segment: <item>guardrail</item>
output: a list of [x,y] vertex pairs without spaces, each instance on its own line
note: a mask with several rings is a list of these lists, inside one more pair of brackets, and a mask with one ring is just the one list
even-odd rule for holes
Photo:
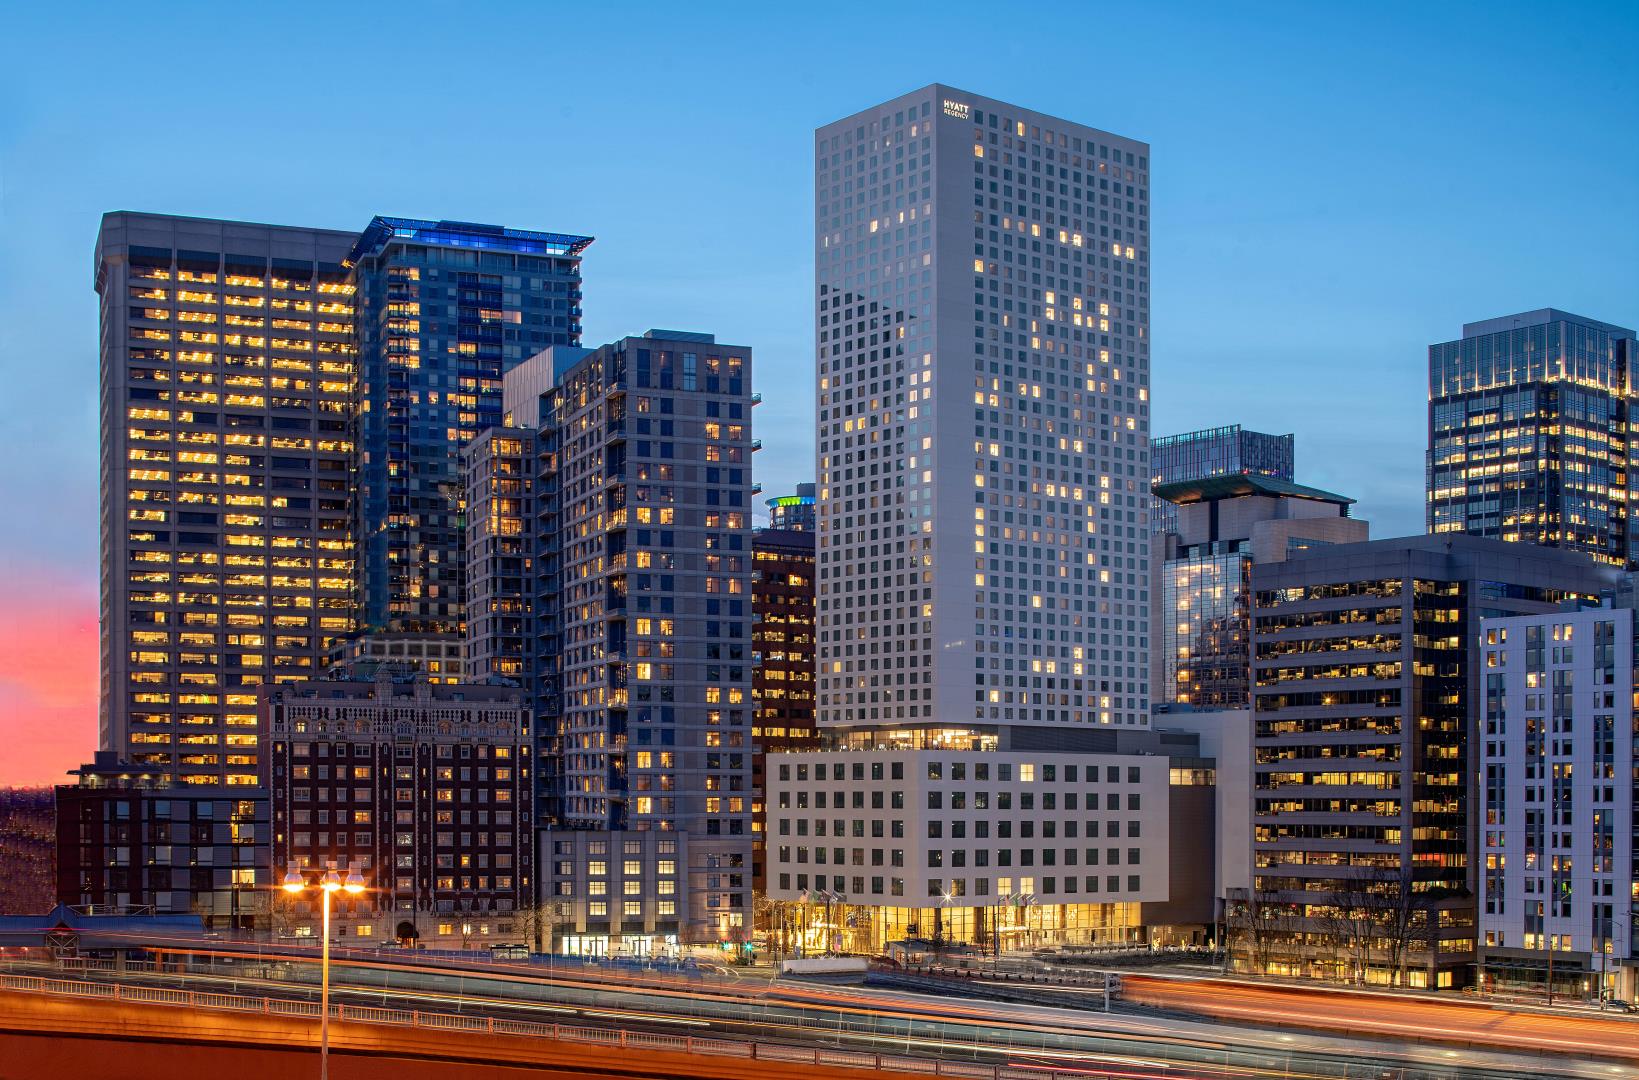
[[[660,1051],[886,1072],[964,1078],[968,1080],[1085,1080],[1100,1074],[1078,1071],[1074,1074],[854,1051],[667,1034],[377,1007],[332,1004],[331,1017],[340,1021],[528,1037],[636,1050]],[[319,1017],[319,1006],[313,1002],[67,979],[0,974],[0,990],[176,1007],[312,1017]]]

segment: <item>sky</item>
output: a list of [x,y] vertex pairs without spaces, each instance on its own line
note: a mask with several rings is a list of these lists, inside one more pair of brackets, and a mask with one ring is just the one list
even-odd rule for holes
[[122,209],[358,230],[375,214],[468,220],[596,236],[584,260],[587,344],[655,327],[701,329],[756,350],[758,477],[770,496],[812,476],[811,129],[936,80],[1152,144],[1152,431],[1158,435],[1229,423],[1296,436],[1299,480],[1353,496],[1376,537],[1421,532],[1427,345],[1461,336],[1462,323],[1551,305],[1630,327],[1639,324],[1639,70],[1631,61],[1639,5],[1082,3],[1037,8],[947,0],[937,4],[306,4],[275,4],[23,4],[8,13],[0,54],[0,454],[0,504],[11,512],[0,545],[0,784],[54,782],[95,749],[97,664],[97,308],[91,255],[101,213]]

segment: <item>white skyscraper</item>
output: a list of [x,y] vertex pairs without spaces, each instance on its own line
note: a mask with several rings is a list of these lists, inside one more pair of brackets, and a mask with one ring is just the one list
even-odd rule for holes
[[[818,565],[818,717],[833,750],[769,758],[769,893],[776,899],[821,899],[874,909],[816,931],[807,903],[800,932],[807,947],[874,948],[898,935],[1008,944],[1043,936],[1111,940],[1137,927],[1136,902],[1166,898],[1167,755],[1133,758],[1148,730],[1149,566],[1149,152],[1147,144],[936,84],[820,128],[815,135],[815,207]],[[1033,916],[1006,916],[1023,896]]]
[[1143,725],[1148,715],[1149,162],[1147,144],[935,84],[819,129],[815,142],[819,521],[820,723],[915,727]]

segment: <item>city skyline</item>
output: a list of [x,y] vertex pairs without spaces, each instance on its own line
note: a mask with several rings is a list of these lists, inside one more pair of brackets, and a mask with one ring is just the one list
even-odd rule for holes
[[[8,247],[0,256],[4,365],[13,383],[0,431],[22,461],[57,464],[13,479],[21,502],[57,508],[0,548],[12,592],[3,629],[18,671],[0,683],[0,730],[30,750],[0,765],[0,783],[49,782],[83,758],[95,732],[96,584],[95,296],[84,273],[100,215],[117,208],[358,230],[376,213],[485,220],[598,235],[585,267],[587,340],[612,340],[652,325],[711,326],[758,349],[763,361],[758,478],[771,493],[813,478],[806,230],[812,127],[935,80],[1063,115],[1081,116],[1150,143],[1169,178],[1156,187],[1154,433],[1234,423],[1297,434],[1309,481],[1352,494],[1383,537],[1421,532],[1426,349],[1457,324],[1550,305],[1630,325],[1637,276],[1619,241],[1570,267],[1540,257],[1552,238],[1594,228],[1618,240],[1639,233],[1633,149],[1596,136],[1632,124],[1634,75],[1608,63],[1575,87],[1509,63],[1508,46],[1577,67],[1580,43],[1631,34],[1634,18],[1596,9],[1573,28],[1501,14],[1476,27],[1445,13],[1390,45],[1313,45],[1320,22],[1344,30],[1347,17],[1294,12],[1279,29],[1226,24],[1204,9],[1142,16],[1133,32],[1173,43],[1167,57],[1100,57],[1109,72],[1091,91],[1047,72],[1000,77],[960,40],[959,20],[926,28],[932,45],[914,79],[850,66],[821,36],[795,71],[800,94],[750,95],[743,90],[773,57],[747,57],[744,80],[691,81],[670,67],[619,91],[559,88],[539,131],[590,144],[519,184],[514,155],[504,178],[431,158],[471,156],[454,134],[401,170],[396,145],[357,133],[352,108],[311,119],[314,142],[355,137],[358,145],[285,161],[253,156],[230,135],[175,141],[163,159],[146,143],[170,121],[189,132],[258,107],[311,117],[360,31],[343,16],[318,54],[312,86],[286,90],[282,106],[200,101],[143,131],[93,130],[101,81],[17,94],[20,109],[0,122],[7,172]],[[1493,144],[1535,124],[1553,124],[1558,162],[1579,179],[1575,197],[1547,203],[1530,167],[1502,175],[1449,148]],[[661,197],[595,150],[635,135],[690,161],[744,160],[747,167],[685,175]],[[1212,66],[1207,49],[1229,57],[1259,34],[1304,41],[1306,51],[1274,75]],[[112,22],[77,29],[73,44],[92,63],[154,39]],[[13,77],[43,87],[61,32],[22,16],[18,28],[41,43]],[[1337,69],[1386,63],[1388,75],[1371,113]],[[478,138],[510,132],[533,115],[499,109],[475,127]],[[1455,24],[1484,59],[1447,56],[1433,45]],[[1351,422],[1320,425],[1304,405],[1350,400]],[[1413,132],[1393,120],[1433,97],[1441,105]],[[247,23],[226,18],[201,32],[228,40],[246,36]],[[1495,92],[1478,102],[1455,99],[1467,81],[1487,81]],[[1202,98],[1214,79],[1242,79],[1225,101]],[[676,124],[681,112],[718,117],[721,126]],[[675,39],[659,25],[640,53]],[[1321,377],[1313,374],[1317,352],[1339,361]],[[560,31],[598,18],[579,14],[553,22]],[[1589,22],[1607,16],[1607,34],[1588,34]],[[38,406],[49,389],[59,407]]]

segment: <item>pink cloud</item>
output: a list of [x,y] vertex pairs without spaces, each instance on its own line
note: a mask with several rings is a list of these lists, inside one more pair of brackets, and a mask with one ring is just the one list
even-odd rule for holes
[[98,679],[98,603],[96,582],[71,578],[59,569],[12,564],[7,569],[8,582],[0,608],[0,715],[0,785],[33,785],[65,782],[65,771],[89,760],[97,745]]

